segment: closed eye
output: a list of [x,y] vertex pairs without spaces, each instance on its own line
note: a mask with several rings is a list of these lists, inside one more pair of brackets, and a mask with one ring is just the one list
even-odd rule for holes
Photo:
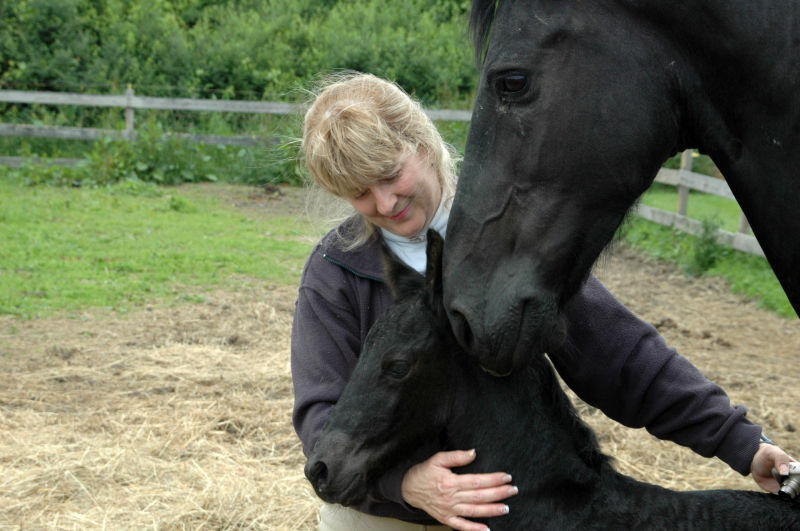
[[402,172],[402,169],[400,169],[380,179],[380,181],[385,183],[389,183],[399,178]]

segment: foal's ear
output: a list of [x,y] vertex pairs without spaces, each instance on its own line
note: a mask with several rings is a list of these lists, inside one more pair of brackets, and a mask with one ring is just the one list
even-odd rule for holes
[[443,297],[443,254],[444,240],[440,234],[432,229],[427,230],[427,247],[426,251],[427,255],[426,270],[426,294],[428,303],[435,314],[440,320],[445,319],[445,315]]
[[383,258],[386,281],[395,300],[400,300],[407,297],[418,295],[425,287],[425,282],[423,277],[415,270],[411,268],[397,258],[388,246],[384,243],[382,247]]

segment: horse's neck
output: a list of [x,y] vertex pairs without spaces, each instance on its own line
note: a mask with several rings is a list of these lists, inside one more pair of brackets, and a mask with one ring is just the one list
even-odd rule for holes
[[692,0],[679,4],[653,0],[645,7],[638,1],[636,9],[648,10],[651,22],[660,19],[677,50],[683,50],[685,64],[689,65],[681,82],[686,108],[684,128],[689,146],[709,154],[722,171],[783,287],[796,310],[800,313],[800,237],[800,216],[796,215],[796,205],[800,197],[800,101],[800,7],[800,1],[749,0],[745,1],[717,0]]
[[[750,0],[688,0],[678,4],[656,0],[639,1],[621,0],[642,19],[648,20],[669,45],[670,55],[665,60],[685,63],[696,75],[702,86],[694,87],[696,80],[679,73],[683,89],[696,99],[709,98],[730,120],[727,126],[744,128],[731,134],[743,136],[755,126],[747,121],[750,113],[758,115],[757,126],[767,122],[784,123],[788,115],[800,116],[800,106],[796,104],[800,87],[800,62],[796,61],[800,53],[800,1]],[[710,135],[714,131],[703,131]]]
[[[800,1],[751,0],[743,1],[721,0],[690,0],[677,4],[658,0],[636,2],[638,14],[651,22],[670,44],[672,55],[665,59],[684,63],[695,77],[680,71],[682,87],[693,100],[708,99],[726,119],[724,125],[731,129],[730,134],[747,143],[747,135],[785,135],[786,131],[778,131],[769,124],[795,124],[793,117],[800,117],[800,105],[796,105],[800,87],[800,18]],[[709,128],[718,124],[703,123],[704,128],[697,132],[700,137],[717,134]],[[768,130],[754,131],[758,126],[765,126]]]
[[[792,38],[798,34],[798,0],[686,0],[678,4],[656,0],[620,0],[641,16],[667,30],[669,34],[689,48],[695,48],[707,54],[714,53],[723,58],[735,58],[740,69],[752,67],[754,58],[760,67],[767,67],[785,71],[781,65],[794,70],[795,55],[784,55],[799,45]],[[773,62],[763,63],[757,58],[764,55],[773,57]]]

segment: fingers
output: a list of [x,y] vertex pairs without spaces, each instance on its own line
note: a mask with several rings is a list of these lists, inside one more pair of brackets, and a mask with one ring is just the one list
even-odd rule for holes
[[511,476],[502,472],[497,473],[469,474],[457,475],[454,481],[458,489],[464,491],[476,491],[500,486],[509,484],[512,480]]
[[[504,472],[499,472],[495,473],[473,474],[455,474],[452,476],[455,484],[448,487],[464,491],[484,489],[503,485],[511,482],[512,477]],[[475,449],[464,451],[456,451],[440,452],[434,455],[430,460],[431,464],[443,467],[448,469],[465,466],[472,462],[476,457]],[[508,496],[504,496],[496,499],[502,499]]]
[[459,450],[455,451],[447,451],[439,452],[429,459],[434,464],[447,468],[454,468],[469,465],[476,457],[476,453],[474,449],[463,451]]
[[510,484],[512,477],[502,472],[479,474],[457,474],[452,472],[451,468],[464,466],[472,462],[476,456],[474,450],[462,451],[439,452],[426,461],[411,468],[405,475],[401,486],[403,498],[411,505],[422,509],[442,523],[456,529],[467,531],[483,531],[489,529],[486,525],[471,521],[469,518],[490,518],[508,514],[510,508],[502,501],[518,493],[517,488]]
[[461,490],[453,496],[454,500],[461,504],[489,504],[505,500],[517,494],[518,490],[516,486],[510,485],[504,485],[496,487],[467,490]]
[[489,527],[483,524],[471,521],[465,518],[458,516],[454,516],[442,523],[452,528],[461,531],[489,531]]
[[440,521],[454,529],[465,531],[488,531],[489,527],[484,524],[469,520],[468,518],[490,518],[505,515],[509,513],[509,509],[507,505],[501,504],[494,504],[490,505],[456,505],[454,508],[455,514]]
[[[500,501],[514,495],[518,492],[516,487],[509,485],[512,480],[511,475],[502,472],[494,473],[472,474],[448,474],[438,486],[441,494],[449,496],[456,502],[475,504],[490,503]],[[432,464],[441,466],[448,469],[463,466],[473,461],[476,455],[474,450],[463,451],[440,452],[431,459]]]
[[751,473],[753,478],[762,489],[774,493],[778,492],[780,485],[776,479],[772,476],[772,469],[776,469],[782,476],[788,474],[789,466],[789,462],[796,461],[777,446],[769,444],[761,444],[753,459],[751,466]]

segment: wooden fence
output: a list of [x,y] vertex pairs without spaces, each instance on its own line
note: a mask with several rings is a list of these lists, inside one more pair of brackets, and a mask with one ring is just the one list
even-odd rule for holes
[[[94,140],[108,136],[116,138],[131,139],[136,138],[135,121],[135,109],[148,109],[248,113],[290,115],[304,112],[305,106],[301,104],[231,100],[208,100],[177,98],[164,98],[137,96],[129,86],[124,95],[100,95],[31,91],[0,90],[0,102],[29,104],[68,105],[122,108],[125,112],[125,129],[119,130],[74,127],[0,123],[0,136],[14,136],[85,140]],[[646,219],[696,235],[702,234],[702,223],[686,216],[690,189],[727,198],[735,199],[725,181],[692,172],[692,150],[683,153],[680,170],[661,168],[655,182],[676,186],[678,190],[677,212],[671,212],[642,205],[637,206],[637,214]],[[740,251],[764,256],[761,247],[751,234],[746,218],[741,214],[738,232],[733,233],[717,229],[717,241]],[[201,143],[244,146],[261,146],[268,140],[255,136],[235,136],[171,133],[169,134]],[[426,109],[426,113],[434,120],[449,121],[470,121],[471,111]],[[27,159],[23,157],[0,157],[0,164],[17,166]],[[67,164],[75,163],[75,159],[50,159],[48,163]]]
[[[727,183],[723,180],[692,172],[692,162],[693,150],[687,150],[682,153],[680,170],[661,168],[656,177],[655,182],[674,186],[678,189],[677,212],[671,212],[651,207],[641,204],[637,205],[637,214],[645,219],[689,233],[697,236],[703,233],[703,226],[702,222],[687,217],[689,191],[693,190],[730,199],[736,201]],[[751,232],[749,224],[744,214],[741,212],[737,232],[733,233],[719,229],[716,230],[716,242],[743,252],[764,256],[763,250]]]

